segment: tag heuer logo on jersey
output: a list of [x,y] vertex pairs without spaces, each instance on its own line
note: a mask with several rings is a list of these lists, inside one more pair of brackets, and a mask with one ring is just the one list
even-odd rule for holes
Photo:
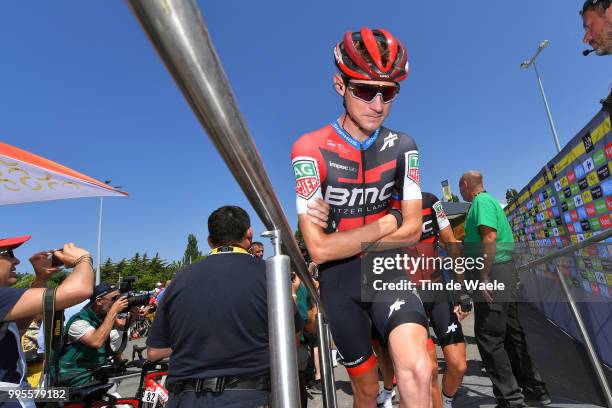
[[316,161],[312,159],[306,159],[296,158],[293,162],[293,166],[296,182],[296,191],[298,196],[307,200],[311,198],[320,186]]
[[418,185],[420,185],[420,181],[419,162],[418,153],[415,151],[405,152],[406,162],[406,176],[413,181]]
[[443,207],[440,201],[438,201],[434,204],[433,208],[436,214],[436,216],[438,219],[442,219],[446,218],[446,215],[443,209]]
[[396,133],[389,133],[389,135],[385,137],[383,141],[383,145],[380,150],[381,152],[385,150],[388,147],[393,147],[394,145],[395,140],[399,139]]

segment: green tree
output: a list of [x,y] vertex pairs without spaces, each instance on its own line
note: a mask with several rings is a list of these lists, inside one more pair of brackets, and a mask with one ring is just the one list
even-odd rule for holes
[[453,194],[451,194],[451,198],[450,202],[459,202],[459,199],[457,195]]
[[127,261],[124,268],[122,268],[121,275],[122,278],[131,277],[133,276],[137,278],[137,282],[135,287],[139,289],[139,282],[141,281],[144,274],[143,267],[142,259],[139,253],[137,253],[128,261]]
[[156,256],[149,261],[141,268],[138,282],[136,283],[135,288],[143,290],[149,290],[153,288],[157,282],[165,283],[165,281],[169,279],[169,273],[166,268],[166,263],[164,260],[160,259],[157,253]]
[[[31,273],[22,273],[24,274],[17,273],[17,283],[12,287],[19,288],[29,288],[31,284],[35,277],[35,274]],[[61,270],[55,274],[47,281],[48,287],[52,288],[56,287],[65,279],[66,275],[65,271]]]
[[505,195],[506,199],[506,202],[509,203],[515,199],[518,195],[518,193],[516,189],[511,188],[507,190]]
[[115,266],[112,262],[111,258],[108,258],[105,263],[101,265],[100,272],[102,282],[115,283],[118,281],[118,276]]
[[194,234],[188,234],[188,242],[184,254],[182,261],[185,265],[197,262],[202,256],[201,250],[199,251],[197,239]]
[[125,271],[126,268],[128,264],[125,258],[122,258],[120,262],[115,265],[115,269],[116,283],[119,283],[122,277],[126,276]]
[[30,273],[17,273],[16,276],[17,281],[15,285],[13,285],[13,287],[18,288],[29,288],[31,284],[35,277],[35,275]]
[[168,265],[166,267],[169,278],[167,279],[173,279],[173,278],[181,269],[184,265],[179,261],[174,261]]

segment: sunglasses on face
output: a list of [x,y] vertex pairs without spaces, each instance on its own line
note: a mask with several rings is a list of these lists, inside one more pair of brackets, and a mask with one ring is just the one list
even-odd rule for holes
[[371,103],[379,93],[381,95],[383,103],[387,104],[394,100],[400,89],[399,85],[390,86],[356,83],[349,83],[348,87],[353,97],[361,100],[367,103]]
[[0,257],[14,258],[14,254],[12,249],[0,249]]

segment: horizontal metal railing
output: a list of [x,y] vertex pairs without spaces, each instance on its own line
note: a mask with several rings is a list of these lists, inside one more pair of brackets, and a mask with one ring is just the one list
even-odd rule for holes
[[586,247],[612,237],[612,228],[611,228],[601,233],[593,236],[582,241],[560,249],[528,263],[517,267],[520,272],[535,268],[535,267],[560,257],[570,255],[575,252]]

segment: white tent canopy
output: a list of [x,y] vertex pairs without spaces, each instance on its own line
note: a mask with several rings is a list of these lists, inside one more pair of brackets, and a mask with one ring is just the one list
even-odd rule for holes
[[126,196],[127,194],[90,177],[52,161],[4,143],[0,143],[0,205],[73,198],[111,196]]

